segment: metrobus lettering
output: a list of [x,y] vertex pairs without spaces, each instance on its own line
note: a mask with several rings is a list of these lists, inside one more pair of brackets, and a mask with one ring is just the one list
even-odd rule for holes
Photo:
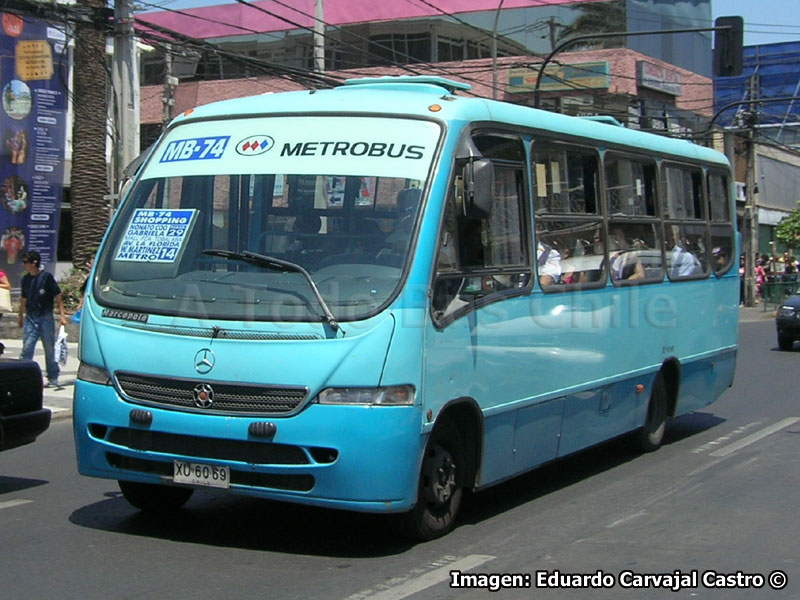
[[424,146],[393,143],[371,142],[320,141],[322,142],[312,142],[284,143],[280,156],[302,156],[306,157],[337,156],[372,157],[379,158],[383,157],[416,160],[424,158]]
[[159,162],[161,163],[182,161],[199,160],[218,159],[222,157],[230,137],[231,136],[213,136],[215,137],[194,138],[179,140],[172,140],[167,146]]

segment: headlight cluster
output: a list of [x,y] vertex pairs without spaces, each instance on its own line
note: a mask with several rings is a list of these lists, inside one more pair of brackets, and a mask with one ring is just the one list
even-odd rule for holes
[[104,385],[112,385],[111,377],[107,370],[103,369],[103,368],[91,365],[85,362],[81,362],[78,369],[77,376],[78,379],[89,382]]
[[791,318],[800,316],[798,310],[791,306],[780,306],[777,312],[778,316]]
[[415,395],[413,386],[400,386],[373,388],[328,388],[319,393],[316,400],[321,404],[335,404],[397,406],[406,406],[413,405]]

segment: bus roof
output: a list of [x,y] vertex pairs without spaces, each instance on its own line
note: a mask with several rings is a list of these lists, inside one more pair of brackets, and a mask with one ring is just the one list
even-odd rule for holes
[[601,146],[605,144],[625,146],[634,149],[645,149],[660,154],[728,166],[728,161],[723,154],[687,141],[625,128],[612,117],[574,117],[515,104],[455,94],[471,89],[468,84],[433,76],[399,76],[347,80],[344,85],[330,89],[262,94],[212,103],[187,111],[173,121],[173,125],[188,120],[266,115],[345,114],[394,115],[431,118],[448,122],[494,122],[546,131],[559,135],[590,140]]

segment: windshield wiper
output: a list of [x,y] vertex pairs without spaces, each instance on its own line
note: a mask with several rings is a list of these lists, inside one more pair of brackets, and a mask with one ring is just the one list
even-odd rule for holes
[[300,265],[292,262],[248,251],[244,251],[240,253],[232,251],[219,249],[204,249],[201,254],[222,257],[231,260],[235,260],[252,263],[270,269],[282,271],[291,271],[303,275],[311,288],[315,297],[323,311],[323,316],[326,321],[334,332],[339,330],[339,325],[319,291],[315,283],[309,273]]

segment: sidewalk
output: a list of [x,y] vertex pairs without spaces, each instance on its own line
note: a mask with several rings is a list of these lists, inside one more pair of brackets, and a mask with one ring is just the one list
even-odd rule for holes
[[[72,414],[74,387],[79,364],[78,357],[78,343],[69,342],[69,355],[67,364],[61,367],[61,373],[59,378],[60,388],[48,388],[44,389],[44,405],[52,411],[52,420],[71,418]],[[752,307],[740,307],[740,322],[750,322],[774,319],[775,315],[775,308],[771,306],[765,311],[762,303]],[[10,358],[18,358],[22,347],[22,341],[18,339],[6,339],[4,341],[6,348],[4,356]],[[40,341],[36,348],[34,358],[39,364],[44,375],[45,369],[44,352]],[[74,337],[70,332],[70,338]]]
[[775,305],[771,304],[767,306],[766,311],[763,303],[759,303],[752,307],[740,306],[740,322],[749,322],[773,319],[775,318],[777,308]]

